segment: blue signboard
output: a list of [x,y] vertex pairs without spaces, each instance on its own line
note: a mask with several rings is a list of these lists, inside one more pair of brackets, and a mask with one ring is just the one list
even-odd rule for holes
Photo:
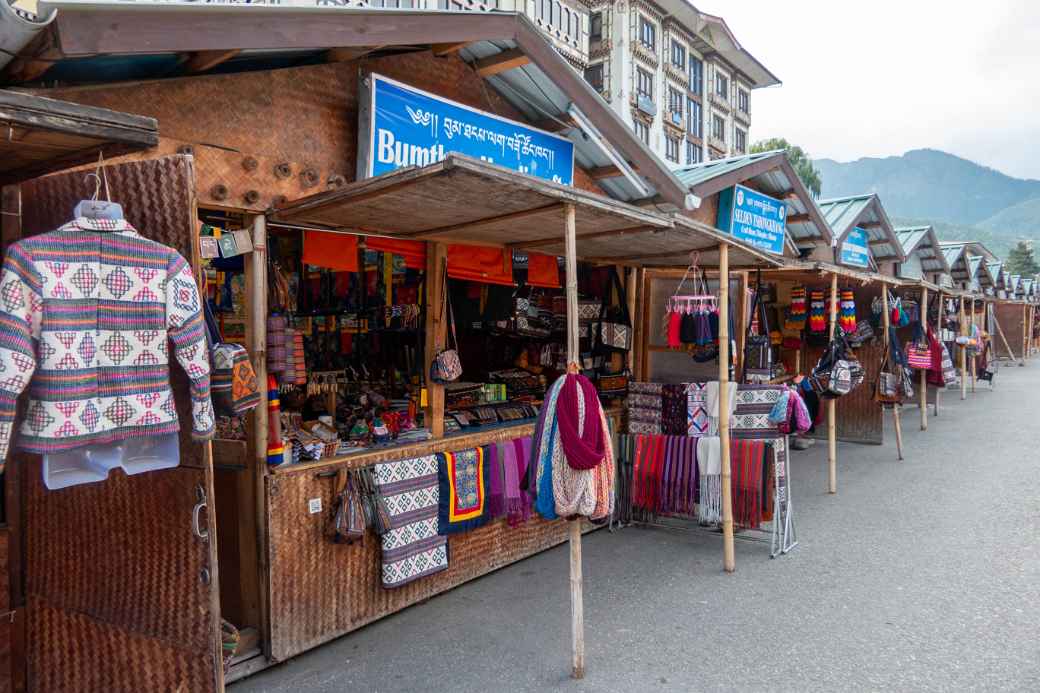
[[361,135],[369,140],[362,143],[361,152],[368,151],[362,176],[376,176],[407,166],[423,166],[442,161],[448,153],[456,152],[540,178],[567,185],[573,184],[574,144],[567,139],[436,96],[375,74],[370,74],[369,130]]
[[841,247],[840,259],[840,263],[846,265],[864,268],[870,267],[869,241],[869,237],[866,231],[859,227],[854,227],[847,235]]
[[786,229],[786,206],[783,202],[740,185],[720,191],[717,224],[719,229],[758,249],[777,254],[783,254]]

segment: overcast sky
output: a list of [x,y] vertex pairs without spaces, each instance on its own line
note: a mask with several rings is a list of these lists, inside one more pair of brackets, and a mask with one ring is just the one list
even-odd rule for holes
[[1040,179],[1040,3],[1033,0],[876,0],[866,3],[843,0],[794,0],[785,3],[760,0],[691,0],[700,10],[724,17],[740,43],[782,80],[781,87],[756,90],[752,97],[752,140],[780,135],[808,150],[812,156],[846,161],[865,156],[896,156],[910,149],[927,147],[945,150],[1016,176]]

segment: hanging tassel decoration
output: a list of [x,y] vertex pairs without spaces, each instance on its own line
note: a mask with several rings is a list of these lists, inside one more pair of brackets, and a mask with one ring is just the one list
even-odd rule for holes
[[269,465],[281,465],[284,461],[284,446],[281,435],[280,407],[278,382],[274,376],[269,373],[268,378],[268,434],[267,461]]
[[822,333],[826,331],[827,325],[825,310],[824,291],[811,291],[810,303],[809,322],[810,331],[814,333]]
[[808,313],[806,299],[806,289],[802,286],[797,286],[792,289],[790,307],[785,325],[786,330],[799,332],[803,330],[807,321]]
[[852,290],[844,290],[841,292],[840,305],[840,324],[843,330],[848,334],[853,334],[856,330],[857,323],[856,316],[855,298]]

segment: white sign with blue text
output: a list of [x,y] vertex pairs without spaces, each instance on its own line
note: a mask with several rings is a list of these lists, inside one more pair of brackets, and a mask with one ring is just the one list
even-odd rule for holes
[[441,161],[451,152],[463,154],[520,172],[558,183],[573,185],[574,144],[565,138],[543,131],[433,95],[379,75],[370,74],[368,88],[370,95],[368,114],[370,125],[367,133],[362,123],[362,137],[368,136],[368,141],[362,143],[362,153],[367,154],[363,176],[376,176],[407,166],[424,166]]
[[740,185],[720,191],[717,224],[719,229],[756,248],[775,254],[783,254],[786,229],[786,203]]
[[869,241],[869,237],[866,231],[859,227],[854,227],[847,235],[842,245],[840,256],[840,263],[846,265],[864,268],[870,267]]

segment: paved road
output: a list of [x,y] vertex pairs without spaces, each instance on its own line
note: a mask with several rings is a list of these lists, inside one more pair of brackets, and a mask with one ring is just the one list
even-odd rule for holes
[[926,434],[919,431],[917,408],[904,411],[905,463],[896,462],[891,432],[884,447],[845,445],[839,447],[839,494],[826,495],[825,445],[793,457],[794,495],[801,543],[790,555],[771,561],[764,546],[737,542],[737,573],[721,573],[721,541],[712,536],[641,529],[595,533],[584,542],[588,676],[581,683],[569,680],[569,617],[566,550],[557,548],[433,599],[233,686],[230,693],[362,691],[862,691],[1040,691],[1040,428],[1040,361],[1025,368],[1004,367],[992,392],[982,385],[965,403],[950,392]]

